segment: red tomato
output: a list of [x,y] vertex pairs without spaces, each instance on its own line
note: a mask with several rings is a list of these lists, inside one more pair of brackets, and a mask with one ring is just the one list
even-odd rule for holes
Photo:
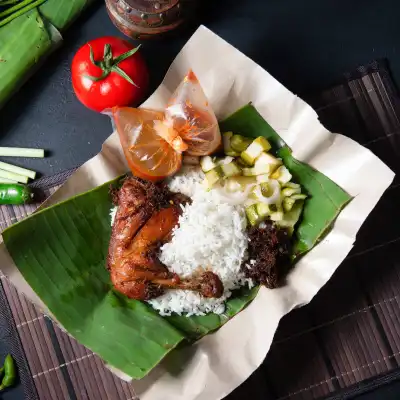
[[[91,41],[82,46],[75,55],[71,67],[73,87],[77,97],[84,105],[93,110],[100,112],[106,109],[116,106],[125,106],[137,104],[141,99],[145,93],[148,85],[148,71],[145,63],[139,52],[135,52],[132,56],[129,52],[133,52],[134,47],[127,41],[116,37],[103,37]],[[126,54],[127,57],[120,62],[118,58]],[[93,62],[91,59],[91,48],[93,52]]]

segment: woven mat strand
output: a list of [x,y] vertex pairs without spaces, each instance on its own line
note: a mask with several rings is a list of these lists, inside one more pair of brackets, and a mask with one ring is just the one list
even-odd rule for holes
[[[348,388],[364,380],[396,369],[400,361],[400,316],[399,305],[400,271],[397,251],[400,230],[396,225],[400,218],[400,186],[397,178],[366,222],[358,236],[357,244],[350,255],[329,282],[309,305],[291,313],[281,321],[268,357],[262,366],[240,387],[226,399],[233,400],[249,398],[253,400],[318,399]],[[133,387],[112,375],[104,366],[100,359],[63,332],[15,290],[4,276],[0,279],[15,322],[12,327],[17,330],[32,376],[22,380],[26,393],[33,393],[35,389],[29,388],[33,380],[39,399],[134,400],[135,396]],[[317,109],[323,123],[331,130],[344,133],[371,149],[394,170],[400,172],[400,125],[397,93],[385,65],[380,62],[375,62],[346,77],[344,82],[309,102]],[[2,206],[0,210],[0,229],[4,228],[35,211],[36,205],[10,207]],[[49,195],[74,171],[67,171],[63,174],[36,181],[35,186],[43,189],[43,196]]]

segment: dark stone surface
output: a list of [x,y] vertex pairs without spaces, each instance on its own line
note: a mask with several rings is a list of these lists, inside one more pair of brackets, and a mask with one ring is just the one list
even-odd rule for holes
[[[245,1],[235,0],[200,0],[201,6],[194,24],[164,40],[144,43],[143,51],[151,71],[152,89],[158,85],[169,65],[199,23],[203,23],[257,62],[295,93],[307,98],[308,94],[317,92],[340,79],[343,73],[376,58],[387,57],[396,76],[400,79],[400,50],[398,46],[400,27],[396,10],[400,9],[400,3],[395,0],[370,1],[316,0],[288,0],[284,2],[260,0]],[[64,46],[56,51],[1,111],[0,146],[36,146],[48,149],[50,154],[45,160],[11,160],[17,164],[37,170],[42,174],[52,174],[81,164],[98,152],[104,139],[111,133],[111,127],[108,118],[85,109],[76,99],[71,87],[69,66],[75,51],[89,39],[104,35],[121,35],[108,19],[104,5],[100,2],[90,8],[66,33]]]

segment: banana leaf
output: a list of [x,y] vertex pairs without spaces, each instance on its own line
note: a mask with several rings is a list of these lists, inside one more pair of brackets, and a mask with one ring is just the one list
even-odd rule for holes
[[62,31],[68,27],[80,14],[89,4],[93,3],[99,0],[48,0],[43,4],[39,8],[41,15],[49,21],[53,25],[58,29]]
[[[111,229],[109,211],[112,206],[108,189],[110,184],[117,185],[117,180],[43,210],[12,226],[3,232],[4,243],[19,270],[61,325],[80,342],[98,354],[108,363],[135,378],[142,378],[164,357],[181,342],[193,341],[219,328],[250,303],[257,294],[259,288],[238,290],[227,303],[226,312],[221,315],[209,314],[205,316],[179,316],[161,317],[145,303],[128,299],[113,290],[105,264]],[[298,230],[298,241],[307,251],[320,239],[350,197],[330,180],[307,165],[296,162],[289,154],[282,154],[285,163],[293,163],[293,172],[298,180],[307,190],[313,200],[310,213],[305,214]],[[252,106],[246,106],[220,124],[223,130],[227,129],[250,136],[264,135],[283,149],[280,138],[261,117]],[[305,228],[308,223],[313,225],[313,229]],[[335,206],[330,205],[335,198]]]
[[281,158],[284,164],[290,171],[293,176],[294,180],[301,184],[302,187],[309,197],[305,203],[303,214],[302,218],[296,229],[295,240],[294,246],[296,255],[298,256],[312,249],[329,231],[335,219],[346,204],[351,200],[351,196],[342,189],[327,177],[310,166],[295,159],[292,155],[292,151],[284,142],[280,137],[251,104],[249,104],[240,109],[220,124],[221,131],[232,131],[246,136],[253,137],[264,136],[269,140],[277,156]]
[[0,28],[0,109],[15,91],[16,92],[37,69],[49,54],[57,48],[62,43],[62,37],[59,30],[64,30],[81,12],[86,6],[97,0],[49,0],[38,8],[36,8],[20,16],[4,26]]
[[41,17],[37,9],[33,9],[0,28],[0,108],[14,91],[20,87],[42,59],[47,54],[61,41],[61,37],[55,28],[48,24]]

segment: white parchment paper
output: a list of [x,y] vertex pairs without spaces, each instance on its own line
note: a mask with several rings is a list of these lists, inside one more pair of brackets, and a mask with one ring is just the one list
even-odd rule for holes
[[[134,388],[142,400],[214,400],[223,398],[244,381],[263,361],[269,349],[280,319],[294,307],[308,303],[318,291],[328,280],[352,248],[358,230],[394,177],[394,173],[368,150],[350,139],[338,134],[332,134],[321,125],[314,110],[303,101],[289,91],[259,66],[236,49],[204,27],[200,27],[184,47],[172,64],[161,85],[142,107],[161,109],[190,68],[194,70],[219,119],[224,118],[248,102],[252,102],[261,114],[293,150],[295,157],[306,162],[326,175],[354,197],[350,204],[341,212],[332,230],[320,244],[302,258],[290,275],[287,286],[273,290],[262,288],[254,301],[248,307],[215,333],[207,336],[189,348],[175,351],[145,378],[134,382]],[[116,134],[112,134],[104,144],[101,153],[82,166],[44,205],[53,204],[106,182],[127,171],[126,163]],[[0,253],[0,267],[17,288],[46,311],[45,307],[22,277],[2,245]]]

